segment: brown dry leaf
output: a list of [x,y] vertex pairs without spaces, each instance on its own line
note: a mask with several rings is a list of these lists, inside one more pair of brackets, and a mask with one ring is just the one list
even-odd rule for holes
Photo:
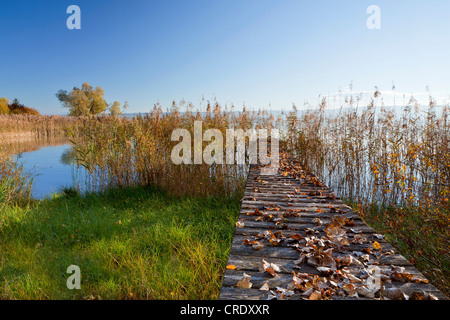
[[353,236],[353,240],[352,242],[354,243],[363,244],[367,242],[368,240],[364,235],[360,234],[355,234],[354,238]]
[[260,264],[258,268],[260,272],[267,272],[273,277],[277,276],[278,275],[275,273],[280,271],[280,267],[273,263],[269,263],[263,259],[262,258],[262,263]]
[[370,254],[372,253],[372,251],[370,247],[366,247],[361,250],[367,253]]
[[293,280],[289,283],[288,288],[289,289],[298,289],[303,290],[303,286],[304,278],[303,280],[301,276],[295,274],[294,270],[293,273]]
[[322,220],[318,218],[314,218],[312,221],[315,225],[320,226],[323,224]]
[[280,293],[281,293],[281,298],[293,296],[291,295],[294,295],[294,291],[280,287],[276,287],[277,292]]
[[356,291],[355,290],[355,286],[350,283],[344,283],[342,286],[343,290],[349,295],[353,295]]
[[299,240],[303,239],[303,236],[302,235],[297,233],[298,234],[294,234],[289,237],[294,240]]
[[323,266],[332,268],[336,268],[336,263],[335,258],[332,257],[332,248],[330,248],[328,249],[323,251],[322,267]]
[[346,220],[344,219],[347,219],[340,216],[336,215],[331,219],[330,224],[336,226],[344,226],[346,224]]
[[351,282],[361,282],[363,281],[359,278],[350,273],[349,274],[348,272],[347,277]]
[[267,282],[263,284],[259,290],[262,291],[269,291],[269,286]]
[[236,268],[236,266],[232,264],[230,264],[226,266],[226,269],[231,270],[235,270]]
[[351,226],[355,226],[356,224],[353,220],[353,218],[346,218],[345,221],[345,225],[351,227]]
[[244,222],[240,221],[237,221],[236,223],[236,227],[241,228],[245,227],[244,226]]
[[406,273],[400,272],[395,271],[395,272],[391,274],[390,279],[396,281],[402,282],[403,283],[407,282],[416,283],[423,283],[427,284],[429,281],[426,279],[410,273]]
[[328,276],[332,274],[333,274],[334,271],[330,268],[326,267],[317,267],[318,272],[319,270],[320,276]]
[[314,291],[310,294],[312,295],[309,295],[309,300],[321,300],[322,298],[322,296],[320,292],[318,291]]
[[323,250],[323,247],[320,247],[320,248],[307,255],[307,259],[306,262],[310,265],[314,266],[315,267],[328,267],[334,269],[336,269],[336,262],[334,258],[332,256],[332,248],[326,249],[328,250]]
[[339,261],[339,263],[341,267],[346,266],[347,266],[351,265],[353,261],[353,257],[350,255],[346,255],[338,259]]
[[237,281],[236,286],[236,287],[244,289],[250,289],[252,287],[252,283],[250,282],[251,276],[245,273],[244,272],[242,279]]
[[268,238],[269,243],[273,246],[277,246],[280,242],[281,240],[276,238],[274,234],[273,233],[269,239]]
[[254,250],[260,250],[264,248],[264,244],[261,243],[257,241],[253,241],[253,242],[252,246]]
[[338,246],[342,246],[349,245],[348,240],[347,242],[346,230],[340,227],[342,225],[336,221],[332,221],[325,229],[327,236],[332,243]]

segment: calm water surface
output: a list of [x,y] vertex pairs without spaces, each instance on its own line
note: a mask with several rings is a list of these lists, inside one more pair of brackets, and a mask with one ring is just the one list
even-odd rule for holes
[[25,171],[31,174],[33,178],[33,197],[37,199],[43,199],[61,191],[65,187],[74,187],[82,184],[83,170],[74,164],[74,151],[69,143],[61,145],[41,147],[37,150],[26,152],[22,152],[16,155],[16,159],[24,166]]

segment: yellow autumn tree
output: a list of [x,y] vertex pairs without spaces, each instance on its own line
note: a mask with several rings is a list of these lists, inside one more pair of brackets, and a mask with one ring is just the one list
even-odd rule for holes
[[122,114],[121,108],[120,107],[120,103],[117,101],[115,101],[110,107],[109,109],[111,117],[112,116],[118,116]]
[[10,110],[8,106],[9,102],[9,100],[7,98],[3,97],[1,98],[0,99],[0,115],[3,114],[9,114],[10,112]]
[[81,88],[74,87],[72,91],[68,93],[66,90],[59,90],[56,95],[58,99],[64,107],[69,109],[69,115],[74,116],[83,116],[96,115],[100,114],[105,111],[108,105],[104,98],[104,90],[100,87],[93,88],[88,82],[83,83]]

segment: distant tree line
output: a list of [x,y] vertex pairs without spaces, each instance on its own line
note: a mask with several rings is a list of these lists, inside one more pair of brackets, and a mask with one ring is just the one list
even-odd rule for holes
[[[118,101],[108,104],[104,98],[104,90],[98,86],[94,88],[86,82],[82,84],[81,88],[74,87],[72,91],[60,90],[55,95],[65,108],[69,108],[69,116],[88,116],[105,114],[107,111],[112,116],[118,116],[122,114],[121,106]],[[0,98],[0,114],[20,114],[41,115],[36,109],[28,107],[20,103],[17,98],[11,102],[6,98]],[[125,102],[122,108],[127,109],[129,103]]]
[[5,114],[25,114],[36,115],[40,115],[40,114],[36,109],[28,107],[20,103],[18,99],[16,97],[11,103],[7,98],[3,97],[1,98],[0,99],[0,115]]

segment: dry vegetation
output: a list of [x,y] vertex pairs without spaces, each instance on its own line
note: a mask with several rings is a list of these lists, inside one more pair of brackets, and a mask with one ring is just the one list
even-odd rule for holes
[[59,116],[26,115],[0,115],[0,135],[3,139],[16,138],[30,133],[34,138],[38,139],[65,135],[65,128],[80,120],[75,117]]
[[[273,127],[275,119],[255,113],[245,111],[240,113],[222,112],[218,103],[213,110],[209,105],[206,114],[188,112],[180,114],[176,108],[169,113],[163,114],[162,109],[157,107],[149,114],[131,119],[112,117],[93,118],[83,126],[83,130],[79,130],[79,138],[74,138],[79,164],[85,167],[89,173],[89,182],[91,188],[95,189],[99,187],[145,185],[158,185],[171,194],[178,195],[218,195],[229,196],[241,192],[246,178],[247,167],[243,165],[214,164],[210,166],[204,163],[200,165],[175,165],[171,158],[171,151],[178,142],[171,141],[171,133],[178,128],[184,128],[193,133],[194,121],[202,121],[204,131],[210,128],[219,129],[225,138],[227,128],[240,128],[245,130],[254,127]],[[210,143],[204,142],[203,147]]]
[[3,153],[0,147],[0,211],[5,203],[28,201],[31,195],[32,179],[24,171],[22,166],[20,165],[10,157]]

